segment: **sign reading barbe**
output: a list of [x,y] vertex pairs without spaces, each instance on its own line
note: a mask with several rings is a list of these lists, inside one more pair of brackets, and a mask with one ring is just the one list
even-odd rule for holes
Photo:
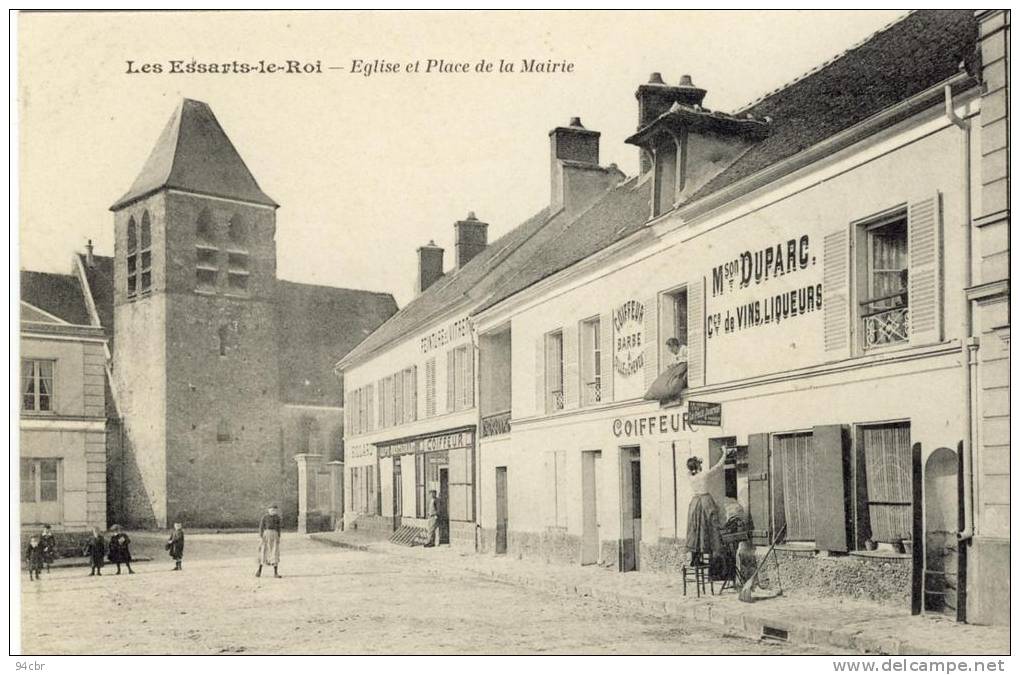
[[644,340],[644,305],[638,301],[630,300],[616,309],[613,314],[613,321],[615,338],[614,345],[614,363],[616,371],[622,376],[629,376],[641,370],[644,364],[643,358]]

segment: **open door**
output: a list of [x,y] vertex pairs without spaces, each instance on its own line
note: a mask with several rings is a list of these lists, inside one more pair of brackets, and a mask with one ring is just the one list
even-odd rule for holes
[[640,448],[636,447],[621,448],[621,519],[620,572],[636,571],[640,568],[639,549],[641,538],[641,499]]
[[507,467],[504,466],[495,468],[496,474],[496,531],[495,554],[505,554],[507,550],[508,524],[507,481]]
[[955,617],[958,605],[957,583],[958,563],[957,521],[958,503],[957,487],[958,475],[958,454],[950,448],[942,447],[933,451],[924,464],[924,546],[924,611],[942,613]]
[[601,544],[600,525],[598,513],[600,501],[598,471],[601,466],[601,451],[587,451],[582,454],[582,511],[583,523],[581,561],[581,565],[596,564],[601,563]]
[[438,504],[439,516],[438,520],[439,538],[439,544],[449,544],[450,540],[449,517],[449,468],[445,466],[439,469],[439,495]]

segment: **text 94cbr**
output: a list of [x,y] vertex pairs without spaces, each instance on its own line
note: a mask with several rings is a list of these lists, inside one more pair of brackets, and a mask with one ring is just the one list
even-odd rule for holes
[[14,668],[18,671],[42,671],[44,668],[44,663],[33,661],[17,661]]

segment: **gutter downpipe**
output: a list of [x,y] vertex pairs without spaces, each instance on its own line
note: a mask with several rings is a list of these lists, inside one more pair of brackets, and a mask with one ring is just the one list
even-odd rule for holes
[[962,336],[961,345],[962,379],[966,412],[964,420],[963,477],[964,527],[958,534],[958,543],[961,548],[974,538],[974,493],[973,484],[974,462],[974,430],[973,415],[975,407],[973,403],[977,342],[974,338],[970,303],[966,290],[972,285],[972,262],[971,193],[971,126],[969,120],[962,119],[954,112],[952,86],[946,85],[944,89],[945,115],[950,122],[961,130],[961,146],[964,175],[964,248],[964,309],[961,320]]

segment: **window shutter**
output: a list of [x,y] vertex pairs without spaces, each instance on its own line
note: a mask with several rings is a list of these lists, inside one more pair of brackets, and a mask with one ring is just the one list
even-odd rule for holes
[[849,337],[850,323],[849,298],[849,248],[848,231],[843,229],[825,236],[823,243],[823,298],[824,346],[826,353],[833,357],[844,358],[849,356],[850,341]]
[[535,414],[542,414],[545,410],[545,393],[546,389],[545,378],[545,357],[546,339],[544,335],[537,338],[535,349],[535,367],[534,371],[535,383],[535,404],[534,408]]
[[457,375],[455,351],[451,349],[446,352],[447,363],[446,394],[446,412],[453,412],[456,407],[456,386],[455,386]]
[[612,386],[614,374],[614,364],[613,353],[614,343],[612,318],[610,313],[603,313],[600,318],[601,326],[600,334],[601,344],[601,400],[604,404],[613,400],[613,393]]
[[471,408],[474,406],[474,350],[472,345],[468,345],[464,350],[465,373],[464,384],[464,409]]
[[374,413],[375,409],[374,402],[374,384],[370,383],[367,387],[366,402],[365,401],[368,414],[367,429],[370,431],[374,429],[375,419]]
[[688,325],[688,366],[687,375],[688,387],[696,387],[705,385],[705,337],[704,284],[703,280],[699,279],[689,284],[687,291]]
[[940,197],[938,193],[928,198],[910,203],[908,207],[908,254],[909,258],[908,281],[908,297],[910,332],[910,344],[917,345],[934,343],[942,340],[942,281],[941,258],[942,253]]
[[823,425],[814,427],[812,436],[813,472],[812,478],[814,502],[812,510],[812,526],[815,536],[816,547],[820,550],[848,552],[848,528],[849,498],[846,478],[849,474],[848,434],[842,425]]
[[411,369],[411,400],[410,421],[416,421],[418,418],[418,382],[417,375],[418,369],[416,364]]
[[679,524],[677,518],[677,496],[678,468],[673,441],[660,441],[658,445],[659,472],[659,499],[658,512],[660,520],[659,525],[659,537],[677,538],[679,533]]
[[578,324],[568,325],[563,328],[563,363],[564,380],[562,388],[564,393],[564,408],[569,409],[579,407],[579,352]]
[[377,417],[379,428],[387,428],[385,398],[385,378],[378,380],[378,388]]
[[749,512],[753,525],[752,538],[754,543],[765,545],[771,543],[770,517],[771,506],[770,501],[770,485],[768,443],[768,434],[763,433],[749,435],[747,459],[748,463],[748,492]]
[[426,362],[425,371],[426,369],[425,396],[426,401],[425,406],[425,413],[426,417],[433,417],[436,413],[436,359],[433,357]]
[[643,352],[644,366],[644,386],[646,390],[651,385],[659,374],[658,361],[659,348],[658,327],[658,309],[657,296],[644,300],[644,321],[643,330],[644,348]]

